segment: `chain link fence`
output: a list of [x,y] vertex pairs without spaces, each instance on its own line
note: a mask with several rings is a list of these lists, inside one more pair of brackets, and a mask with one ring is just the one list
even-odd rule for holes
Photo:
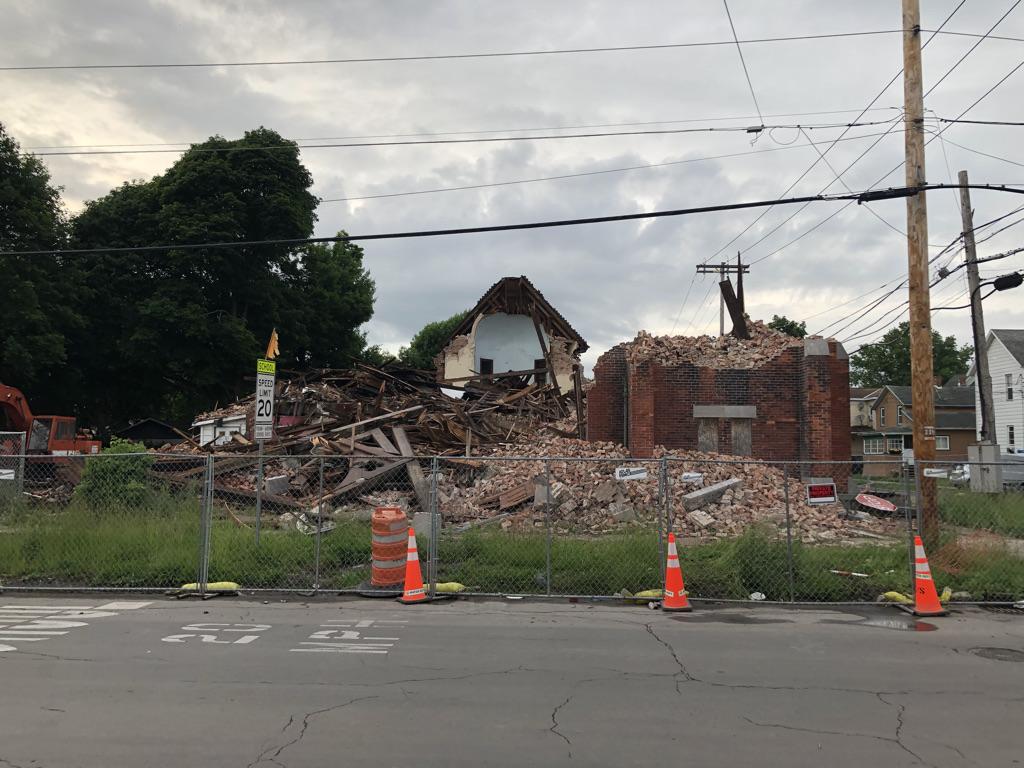
[[0,432],[0,499],[16,497],[22,493],[24,481],[25,455],[25,440],[26,436],[24,432]]
[[[396,508],[415,527],[424,577],[432,591],[437,583],[459,582],[472,594],[501,595],[628,597],[662,588],[667,535],[674,532],[689,594],[693,599],[789,602],[870,602],[886,592],[912,593],[913,534],[922,530],[937,586],[970,601],[1009,601],[1024,598],[1024,483],[1017,483],[1018,463],[918,466],[897,460],[864,476],[863,465],[723,461],[667,456],[649,460],[543,457],[430,457],[395,460],[393,456],[100,454],[92,456],[28,456],[21,450],[0,452],[0,471],[14,469],[14,480],[0,479],[0,583],[9,588],[164,590],[231,580],[247,590],[395,594],[401,582],[376,583],[395,564],[396,536],[382,538],[384,555],[374,549],[373,514],[379,508]],[[932,527],[921,515],[924,470],[937,484],[937,517]]]

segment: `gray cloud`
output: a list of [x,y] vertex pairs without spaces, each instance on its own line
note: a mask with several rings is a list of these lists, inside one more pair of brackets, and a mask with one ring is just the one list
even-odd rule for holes
[[[261,124],[297,138],[727,117],[739,125],[757,122],[734,47],[720,47],[622,53],[430,62],[256,68],[0,73],[0,118],[24,145],[199,141],[214,133],[232,137]],[[231,2],[14,2],[0,31],[0,62],[7,64],[328,58],[638,44],[729,38],[728,26],[719,2],[554,3],[413,2]],[[718,326],[713,281],[694,276],[694,265],[720,249],[757,217],[757,212],[742,211],[648,222],[366,244],[367,263],[378,285],[378,303],[369,338],[395,349],[425,323],[469,306],[501,275],[527,274],[593,345],[587,361],[642,328],[660,333],[704,331]],[[391,231],[578,217],[776,197],[815,160],[815,150],[806,147],[634,172],[467,191],[322,205],[317,233]],[[323,198],[385,193],[564,174],[764,149],[803,139],[792,131],[776,131],[752,144],[745,134],[689,134],[493,144],[306,150],[303,154]],[[811,329],[827,326],[865,303],[834,306],[906,273],[906,241],[856,204],[778,254],[756,264],[747,282],[749,310],[756,316],[808,317]],[[901,66],[899,37],[892,35],[746,46],[744,54],[764,113],[860,109]],[[898,9],[892,4],[732,0],[738,32],[744,38],[898,28]],[[72,210],[129,178],[147,178],[173,163],[173,154],[47,158]],[[1020,44],[987,40],[929,98],[928,107],[947,117],[957,114],[1020,60]],[[721,254],[758,260],[820,222],[838,204],[817,202],[758,245],[752,245],[796,210],[779,205]],[[976,181],[1021,182],[1019,167],[934,142],[928,148],[929,179],[940,181],[964,167]],[[902,160],[902,138],[896,130],[843,177],[854,190],[867,187]],[[956,125],[946,135],[954,141],[1021,162],[1014,129]],[[930,242],[944,245],[961,230],[952,192],[929,194]],[[974,43],[972,38],[937,38],[924,53],[927,88]],[[949,29],[983,32],[1009,7],[1009,1],[972,6],[954,16]],[[989,327],[1022,326],[1021,301],[1002,293],[988,300]],[[1021,84],[1013,78],[970,115],[1005,119]],[[1017,197],[975,192],[978,220],[993,218],[1017,206]],[[965,312],[937,312],[934,327],[967,342],[971,336]],[[869,139],[839,143],[828,157],[841,170],[868,146]],[[821,163],[791,193],[813,194],[835,178]],[[925,3],[924,27],[935,27],[956,5],[952,0]],[[872,207],[895,226],[904,228],[904,202],[895,199]],[[1016,245],[1020,236],[1013,228],[979,247],[985,255]],[[936,287],[934,304],[949,303],[963,288],[957,277]],[[998,32],[1024,36],[1023,13],[1011,15]],[[903,98],[899,81],[877,103],[897,107]],[[901,290],[851,331],[905,300]],[[802,122],[844,121],[854,114],[801,118]],[[838,130],[813,131],[815,141],[837,136]],[[1020,256],[991,266],[1020,267]],[[903,183],[897,171],[884,184]]]

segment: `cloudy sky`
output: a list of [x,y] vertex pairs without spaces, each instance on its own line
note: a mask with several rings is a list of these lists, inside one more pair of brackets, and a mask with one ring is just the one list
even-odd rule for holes
[[[0,71],[0,119],[25,148],[175,144],[267,126],[294,140],[445,133],[446,138],[743,126],[760,123],[735,45],[650,50],[434,61],[179,69]],[[854,317],[906,274],[905,205],[897,200],[846,208],[816,228],[843,204],[815,202],[786,222],[798,207],[781,205],[764,214],[748,211],[533,231],[367,243],[365,260],[378,286],[377,312],[368,327],[370,340],[396,351],[423,324],[469,306],[500,276],[526,274],[592,344],[585,362],[644,328],[654,333],[717,332],[717,294],[712,277],[694,275],[698,262],[743,254],[754,265],[746,283],[748,314],[768,320],[775,313],[806,320],[811,331],[835,332],[852,350],[898,321],[903,288],[858,320]],[[732,39],[722,0],[653,1],[329,0],[7,0],[1,3],[0,66],[204,62],[384,57],[667,44]],[[616,214],[778,198],[842,132],[842,128],[779,128],[754,137],[742,132],[701,132],[550,140],[302,150],[320,198],[348,200],[321,203],[317,235],[461,227]],[[827,125],[853,120],[902,66],[899,34],[744,44],[753,89],[767,125]],[[900,1],[729,0],[739,39],[900,29]],[[928,180],[944,183],[966,168],[973,182],[1024,183],[1024,154],[1016,140],[1021,128],[954,124],[927,147]],[[72,212],[126,180],[149,178],[175,161],[174,153],[45,156]],[[1024,42],[983,41],[925,100],[931,116],[954,118],[1024,59]],[[983,34],[1017,2],[1007,0],[922,0],[922,27],[933,30],[959,5],[946,30]],[[897,126],[842,176],[851,189],[903,184],[903,136]],[[955,190],[929,193],[929,239],[936,253],[962,230]],[[1023,68],[967,114],[967,118],[1021,121]],[[925,90],[930,89],[978,39],[941,34],[924,49]],[[825,156],[835,171],[844,171],[889,125],[854,127]],[[986,301],[987,327],[1024,327],[1024,288]],[[978,224],[1024,205],[1016,194],[973,191]],[[819,160],[790,195],[845,191],[832,169]],[[895,81],[862,120],[895,120],[902,102],[902,79]],[[967,312],[943,310],[932,315],[937,330],[970,341]],[[656,167],[464,190],[360,199],[371,197],[652,165]],[[933,305],[964,303],[962,270],[933,288]],[[1024,229],[1011,227],[978,245],[981,256],[1018,246]],[[992,34],[1024,38],[1024,8],[1014,9]],[[986,277],[1024,266],[1023,254],[988,265]],[[1024,212],[983,230],[985,234],[1016,221]]]

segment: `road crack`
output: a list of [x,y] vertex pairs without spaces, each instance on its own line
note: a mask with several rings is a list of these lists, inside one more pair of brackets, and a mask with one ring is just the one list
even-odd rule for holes
[[[298,734],[282,745],[269,747],[259,754],[256,759],[248,764],[247,768],[253,768],[262,763],[270,763],[283,767],[282,763],[278,759],[283,752],[301,741],[305,736],[313,718],[343,708],[361,701],[379,698],[378,696],[365,696],[355,698],[345,702],[309,712],[303,715]],[[288,721],[281,729],[280,733],[284,735],[296,722],[295,715],[290,715]]]
[[680,687],[680,682],[705,682],[696,678],[690,673],[677,654],[673,646],[657,634],[654,630],[651,623],[645,623],[644,625],[646,632],[668,651],[678,668],[678,671],[672,675],[675,684],[676,692],[681,694]]
[[562,703],[555,707],[551,714],[552,725],[548,730],[552,733],[558,736],[565,741],[568,746],[568,758],[573,759],[572,749],[571,751],[572,743],[568,737],[558,730],[559,724],[557,717],[558,712],[567,705],[573,697],[570,694]]
[[912,756],[923,765],[934,767],[920,756],[905,745],[902,739],[902,735],[904,727],[904,715],[906,710],[906,706],[902,704],[895,704],[885,699],[883,693],[877,693],[876,696],[880,701],[888,706],[897,706],[897,723],[894,741],[906,752]]

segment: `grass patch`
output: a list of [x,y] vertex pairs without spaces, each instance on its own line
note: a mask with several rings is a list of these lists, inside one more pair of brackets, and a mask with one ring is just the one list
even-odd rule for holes
[[[197,580],[201,513],[196,498],[160,492],[152,497],[143,511],[118,505],[100,510],[76,501],[59,513],[15,502],[0,506],[0,582],[36,585],[172,588]],[[856,546],[793,544],[792,587],[786,541],[770,529],[752,528],[739,538],[679,547],[688,592],[695,598],[746,599],[756,591],[775,601],[869,601],[889,590],[909,592],[908,549],[903,543]],[[366,522],[343,522],[321,538],[321,566],[316,574],[315,536],[264,526],[257,546],[253,529],[237,527],[230,519],[215,519],[211,532],[209,579],[237,581],[245,588],[311,589],[317,576],[324,590],[354,587],[370,578],[370,527]],[[550,543],[551,594],[611,595],[625,589],[632,592],[661,587],[662,575],[656,530],[638,529],[595,536],[556,535]],[[548,539],[544,531],[475,530],[443,537],[439,540],[438,581],[458,581],[481,593],[547,594]],[[1004,600],[1024,596],[1024,558],[993,536],[978,542],[948,532],[935,552],[929,552],[937,586],[969,591],[974,599]],[[423,541],[420,554],[424,567],[429,562],[429,544]],[[866,573],[866,578],[837,574],[830,571]]]
[[1012,492],[997,494],[974,493],[966,490],[951,491],[942,492],[939,497],[939,507],[941,520],[946,523],[977,529],[982,529],[1019,538],[1024,538],[1024,493]]

